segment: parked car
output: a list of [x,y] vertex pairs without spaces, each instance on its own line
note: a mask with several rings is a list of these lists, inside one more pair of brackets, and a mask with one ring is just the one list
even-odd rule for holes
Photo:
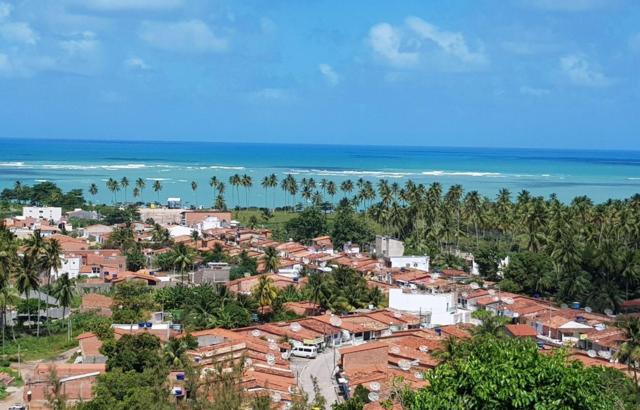
[[316,346],[295,346],[291,351],[291,355],[299,357],[308,358],[316,358],[318,354],[318,350]]

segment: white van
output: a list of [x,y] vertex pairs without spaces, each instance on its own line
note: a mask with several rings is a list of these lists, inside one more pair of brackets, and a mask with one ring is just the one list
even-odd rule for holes
[[316,346],[308,346],[304,345],[306,346],[299,346],[293,347],[290,354],[298,357],[311,358],[316,358],[318,354],[318,350]]

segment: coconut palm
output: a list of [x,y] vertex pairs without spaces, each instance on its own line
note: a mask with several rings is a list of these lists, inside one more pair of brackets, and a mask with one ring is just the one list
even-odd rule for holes
[[[58,300],[60,304],[63,308],[63,319],[66,315],[66,311],[72,303],[73,298],[75,294],[75,284],[73,280],[69,278],[68,273],[64,272],[56,282],[53,292],[53,294]],[[69,331],[67,334],[67,340],[70,340],[71,335]],[[68,323],[67,328],[69,329]]]
[[331,181],[328,181],[326,188],[327,193],[328,193],[331,198],[331,202],[333,203],[334,201],[334,197],[336,193],[336,186],[335,182]]
[[273,247],[267,247],[263,256],[263,261],[265,265],[265,271],[273,273],[277,272],[279,265],[279,258],[278,251]]
[[341,183],[340,188],[341,191],[346,194],[350,194],[353,190],[353,183],[351,180],[347,179]]
[[118,181],[117,181],[112,178],[108,178],[110,179],[106,182],[106,186],[108,190],[112,192],[113,196],[113,203],[115,203],[117,199],[116,193],[119,189],[119,185]]
[[[30,301],[31,292],[38,291],[40,284],[40,279],[38,271],[31,256],[26,254],[20,259],[20,263],[17,267],[14,273],[15,277],[15,284],[18,291],[26,296],[26,300]],[[27,303],[28,311],[27,313],[28,321],[31,322],[31,314],[29,306]]]
[[244,174],[241,178],[240,185],[244,187],[245,188],[246,206],[247,210],[249,207],[249,202],[248,195],[249,197],[249,192],[253,184],[252,177],[248,175]]
[[139,177],[140,178],[137,178],[135,184],[136,188],[138,188],[142,202],[144,202],[144,200],[142,196],[143,191],[146,186],[145,180]]
[[615,356],[622,362],[627,364],[629,370],[632,372],[636,391],[640,390],[639,385],[638,374],[640,363],[640,318],[636,317],[623,317],[616,322],[616,326],[624,332],[625,339]]
[[198,185],[196,181],[192,181],[191,184],[191,188],[194,193],[195,197],[195,204],[196,208],[198,206],[197,193]]
[[157,202],[160,203],[159,196],[160,192],[162,189],[163,188],[161,183],[159,180],[155,180],[153,183],[152,187],[154,191],[157,195]]
[[267,197],[267,192],[271,185],[270,184],[270,180],[269,176],[265,176],[262,180],[261,182],[261,186],[264,188],[265,202],[265,208],[267,208],[268,207],[267,202],[268,198]]
[[120,184],[120,186],[123,188],[124,192],[124,202],[127,203],[127,189],[129,185],[129,181],[127,177],[125,176],[121,179]]
[[252,288],[252,294],[255,299],[258,303],[260,307],[260,312],[263,313],[265,312],[265,307],[270,306],[276,299],[278,295],[277,288],[274,286],[273,281],[268,275],[261,275],[259,279],[257,284]]
[[137,199],[139,196],[140,198],[140,190],[136,185],[132,191],[132,193],[133,197]]
[[180,273],[181,279],[181,284],[183,287],[185,282],[184,277],[185,272],[193,265],[194,259],[194,255],[192,250],[183,243],[179,243],[181,244],[176,245],[171,252],[171,256],[172,266]]
[[98,189],[95,183],[93,183],[90,185],[89,192],[94,200],[95,203],[95,196],[97,195],[98,191]]

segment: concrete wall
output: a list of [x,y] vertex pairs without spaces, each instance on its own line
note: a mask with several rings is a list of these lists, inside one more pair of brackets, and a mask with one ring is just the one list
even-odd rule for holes
[[389,257],[402,256],[404,253],[404,242],[384,236],[377,235],[375,241],[375,249],[377,256],[382,257]]
[[411,268],[428,272],[429,270],[429,256],[400,256],[396,257],[390,257],[389,259],[392,268]]
[[56,223],[59,222],[62,216],[62,208],[58,207],[23,207],[23,216],[38,219],[42,219],[47,221],[52,220]]
[[389,290],[389,307],[393,309],[415,313],[422,313],[431,312],[431,325],[439,324],[444,325],[454,324],[463,321],[465,316],[457,311],[455,293],[439,293],[439,294],[403,292],[403,289],[393,288]]

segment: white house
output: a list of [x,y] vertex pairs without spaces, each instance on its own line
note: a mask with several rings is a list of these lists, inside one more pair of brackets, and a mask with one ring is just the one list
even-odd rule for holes
[[185,226],[177,225],[172,225],[167,228],[171,237],[174,238],[182,236],[187,236],[191,235],[194,230],[194,229]]
[[23,207],[23,217],[28,217],[36,219],[40,219],[57,223],[61,220],[62,216],[62,207]]
[[80,273],[81,263],[81,257],[67,257],[61,254],[60,258],[61,262],[61,268],[59,268],[57,274],[52,270],[51,274],[52,278],[56,279],[64,274],[68,274],[69,278],[74,279],[78,277]]
[[470,323],[470,311],[457,308],[457,298],[455,293],[433,293],[421,291],[415,289],[399,288],[393,288],[389,290],[389,308],[396,310],[404,311],[422,315],[431,314],[430,326],[443,325],[449,325],[459,323]]
[[389,257],[388,259],[390,263],[392,268],[410,268],[428,272],[430,260],[429,256],[403,256]]

